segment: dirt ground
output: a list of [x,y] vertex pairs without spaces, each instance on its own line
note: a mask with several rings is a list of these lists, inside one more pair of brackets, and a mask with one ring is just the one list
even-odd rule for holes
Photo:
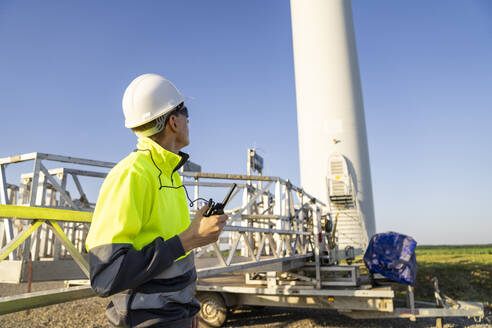
[[[248,327],[252,328],[269,327],[307,328],[328,327],[337,328],[360,327],[396,327],[400,328],[407,327],[435,327],[435,319],[420,319],[413,323],[408,320],[401,319],[369,320],[354,320],[341,315],[333,311],[278,308],[262,308],[246,307],[235,310],[228,315],[228,319],[224,327]],[[106,321],[103,313],[109,299],[91,298],[31,310],[8,314],[0,316],[0,328],[36,328],[40,327],[73,328],[81,327],[94,328],[102,328],[111,327]],[[477,328],[487,327],[492,328],[492,324],[488,323],[486,318],[482,323],[476,323],[470,318],[444,319],[444,327],[460,327]],[[25,292],[27,288],[25,284],[14,285],[8,284],[0,284],[0,297],[13,295]],[[64,287],[61,282],[49,282],[47,283],[34,283],[32,290],[37,291]]]

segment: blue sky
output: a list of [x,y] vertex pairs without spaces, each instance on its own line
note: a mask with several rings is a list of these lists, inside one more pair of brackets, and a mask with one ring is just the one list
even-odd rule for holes
[[[4,1],[0,2],[0,108],[1,114],[0,157],[37,151],[117,162],[135,147],[135,137],[123,125],[121,99],[125,88],[134,77],[147,72],[158,73],[172,80],[184,94],[196,98],[189,104],[192,143],[186,150],[205,172],[245,173],[246,148],[256,146],[266,161],[265,174],[288,178],[299,186],[299,169],[295,93],[289,2],[284,0],[260,1],[71,1]],[[412,235],[420,244],[492,243],[492,173],[492,110],[492,4],[489,0],[375,1],[353,0],[353,11],[365,108],[378,232],[392,230]],[[18,171],[8,168],[10,182],[18,183]]]

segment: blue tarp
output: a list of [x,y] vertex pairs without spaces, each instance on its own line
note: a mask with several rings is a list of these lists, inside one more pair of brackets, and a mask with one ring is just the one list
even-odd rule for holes
[[378,273],[394,281],[413,286],[416,278],[417,265],[415,253],[417,242],[411,237],[394,232],[387,232],[385,233],[377,234],[372,237],[364,256],[364,261],[371,273]]

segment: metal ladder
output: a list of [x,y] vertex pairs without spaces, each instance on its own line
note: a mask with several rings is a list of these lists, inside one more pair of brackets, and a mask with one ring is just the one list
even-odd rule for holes
[[327,184],[329,203],[328,205],[332,218],[338,217],[336,231],[338,247],[341,249],[352,246],[360,248],[364,250],[368,244],[368,238],[365,226],[365,222],[359,206],[357,191],[354,185],[353,178],[348,169],[347,161],[345,157],[339,154],[333,154],[330,158],[330,171],[327,178]]

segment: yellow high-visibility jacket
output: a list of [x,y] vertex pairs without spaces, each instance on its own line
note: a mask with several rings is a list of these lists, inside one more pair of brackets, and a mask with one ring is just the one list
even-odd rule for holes
[[145,327],[151,323],[167,323],[171,327],[187,326],[200,307],[194,296],[196,273],[192,251],[186,254],[177,235],[187,229],[190,223],[189,211],[181,179],[177,171],[188,160],[188,155],[180,152],[179,155],[166,150],[149,138],[139,138],[137,149],[120,162],[110,171],[101,188],[86,243],[86,247],[89,253],[91,286],[98,295],[103,296],[115,295],[107,309],[106,314],[111,323],[118,326]]

